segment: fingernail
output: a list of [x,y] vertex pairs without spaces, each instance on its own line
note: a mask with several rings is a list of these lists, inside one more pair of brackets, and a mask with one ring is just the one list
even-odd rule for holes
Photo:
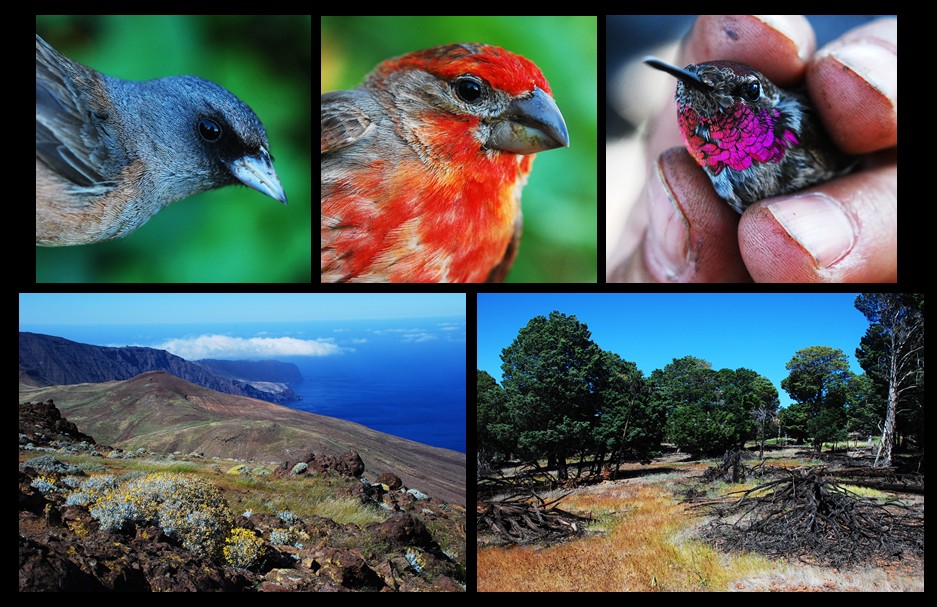
[[769,204],[768,208],[787,233],[799,243],[813,258],[818,268],[827,268],[835,264],[851,251],[856,241],[856,228],[852,219],[835,199],[822,194],[812,194],[796,197],[788,198]]
[[897,100],[897,56],[890,50],[878,44],[871,42],[847,44],[828,53],[834,58],[854,72],[889,99]]
[[666,181],[660,166],[660,158],[655,165],[654,176],[649,181],[649,215],[647,247],[648,262],[654,266],[667,280],[675,280],[686,271],[689,264],[689,224]]
[[756,15],[755,17],[790,40],[793,44],[797,52],[799,58],[804,61],[807,61],[814,50],[815,44],[811,29],[804,26],[803,22],[792,16],[788,15]]

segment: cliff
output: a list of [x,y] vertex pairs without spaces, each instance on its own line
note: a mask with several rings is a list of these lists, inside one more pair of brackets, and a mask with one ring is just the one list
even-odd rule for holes
[[[277,385],[267,386],[256,380],[249,382],[222,376],[202,365],[189,361],[163,350],[144,347],[106,347],[79,343],[58,337],[26,332],[19,332],[19,360],[21,381],[29,385],[46,386],[126,380],[148,371],[163,371],[203,387],[229,394],[244,396],[280,403],[301,399],[290,388],[275,380],[263,380]],[[257,368],[255,376],[262,376],[262,368]]]

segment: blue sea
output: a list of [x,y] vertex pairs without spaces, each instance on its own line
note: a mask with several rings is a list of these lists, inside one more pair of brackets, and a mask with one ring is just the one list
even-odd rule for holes
[[[161,347],[190,360],[202,358],[256,359],[267,358],[297,364],[306,381],[291,388],[304,399],[285,406],[357,422],[376,430],[434,446],[466,452],[466,346],[464,317],[429,317],[423,318],[370,321],[290,322],[244,323],[68,325],[20,325],[20,330],[59,336],[78,342],[107,346],[131,345]],[[273,349],[268,355],[219,355],[241,347],[248,351],[257,344]],[[305,350],[304,355],[289,355]]]

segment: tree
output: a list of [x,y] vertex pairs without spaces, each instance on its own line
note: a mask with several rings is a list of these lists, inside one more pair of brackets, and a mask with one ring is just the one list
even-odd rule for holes
[[503,388],[497,384],[494,378],[484,370],[477,370],[477,404],[476,408],[477,428],[477,475],[488,474],[491,463],[504,451],[509,451],[512,444],[516,443],[516,439],[512,439],[509,427],[504,427],[507,421],[507,399]]
[[614,464],[614,472],[617,473],[621,463],[626,459],[646,460],[659,449],[666,422],[666,412],[649,398],[649,390],[647,382],[636,365],[611,352],[603,352],[604,384],[601,390],[596,422],[592,434],[592,439],[596,452],[594,463],[596,471],[600,469],[607,455],[610,463]]
[[751,411],[752,419],[755,425],[760,446],[759,458],[763,458],[766,434],[767,428],[772,425],[776,417],[779,404],[779,396],[776,388],[772,382],[766,378],[760,375],[752,380],[750,397],[754,401],[747,408]]
[[589,428],[596,415],[598,395],[602,382],[602,351],[592,340],[587,326],[573,317],[553,310],[548,317],[538,316],[530,320],[513,341],[501,354],[503,378],[502,384],[508,397],[509,414],[517,432],[519,453],[532,463],[543,457],[547,458],[549,467],[556,468],[561,479],[567,478],[567,455],[577,451],[589,437]]
[[683,449],[691,453],[719,454],[730,448],[740,446],[753,434],[755,425],[752,412],[763,401],[770,402],[770,393],[765,389],[764,382],[771,383],[750,369],[713,371],[707,361],[693,357],[685,357],[674,361],[662,370],[655,370],[651,377],[653,398],[657,405],[670,413],[668,428],[669,439]]
[[860,375],[855,375],[850,378],[847,397],[847,423],[849,432],[864,436],[870,436],[878,432],[885,412],[884,397],[879,395],[871,378],[868,374],[864,373]]
[[921,409],[920,428],[923,432],[924,323],[924,294],[876,293],[867,293],[856,297],[855,306],[872,323],[856,355],[865,370],[881,386],[887,382],[887,404],[880,445],[874,466],[891,467],[896,424],[900,404],[908,402],[912,408]]
[[780,427],[785,436],[792,438],[797,443],[804,443],[810,436],[808,428],[808,421],[810,417],[810,406],[806,403],[797,403],[795,402],[785,408],[780,410],[778,416]]
[[846,356],[841,350],[826,346],[815,346],[799,350],[786,366],[789,374],[781,383],[782,388],[798,403],[802,404],[807,418],[807,432],[817,452],[819,452],[824,441],[837,439],[845,426],[845,416],[846,388],[851,374]]

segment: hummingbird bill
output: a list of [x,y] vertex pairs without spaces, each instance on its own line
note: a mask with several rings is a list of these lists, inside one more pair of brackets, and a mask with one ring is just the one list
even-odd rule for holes
[[676,93],[678,125],[687,150],[708,175],[718,195],[739,213],[760,199],[794,192],[847,173],[855,164],[854,160],[837,149],[821,125],[818,116],[805,94],[781,89],[752,67],[737,62],[715,61],[689,65],[682,69],[649,56],[643,62],[678,79]]

